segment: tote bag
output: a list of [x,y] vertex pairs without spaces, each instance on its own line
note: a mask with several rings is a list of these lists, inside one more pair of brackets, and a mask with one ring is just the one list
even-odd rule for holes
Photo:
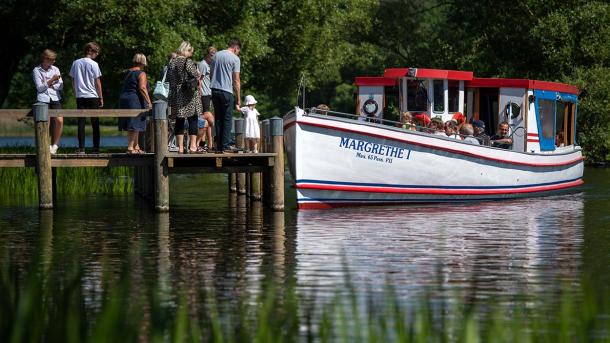
[[169,92],[169,82],[165,82],[166,77],[168,68],[166,66],[165,68],[163,77],[161,81],[157,81],[156,84],[155,88],[153,92],[153,97],[158,100],[167,100]]

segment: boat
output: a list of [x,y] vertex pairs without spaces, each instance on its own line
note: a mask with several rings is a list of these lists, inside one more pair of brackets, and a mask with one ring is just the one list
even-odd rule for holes
[[[582,150],[576,141],[576,124],[579,88],[561,83],[526,79],[484,78],[474,77],[473,72],[465,71],[413,68],[392,68],[385,70],[383,76],[356,77],[357,96],[355,113],[336,112],[324,106],[296,107],[284,116],[284,142],[299,209],[323,209],[344,206],[377,205],[412,203],[482,201],[543,195],[569,190],[581,185],[584,167]],[[436,117],[446,122],[460,115],[467,121],[484,121],[487,135],[492,136],[501,122],[508,122],[513,143],[508,149],[471,143],[449,136],[432,134],[424,128],[413,130],[401,125],[396,110],[425,118],[424,123]]]

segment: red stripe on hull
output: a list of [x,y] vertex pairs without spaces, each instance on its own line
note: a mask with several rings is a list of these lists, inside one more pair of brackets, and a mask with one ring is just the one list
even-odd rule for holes
[[490,157],[455,149],[448,148],[401,139],[380,134],[368,133],[352,129],[342,128],[330,125],[297,121],[299,124],[325,128],[345,132],[356,133],[369,136],[397,141],[401,142],[433,149],[446,151],[467,156],[498,162],[517,165],[537,167],[552,167],[572,165],[580,162],[583,160],[582,156],[569,161],[558,163],[532,163],[506,160]]
[[431,188],[427,189],[413,188],[372,187],[368,186],[329,185],[313,184],[300,184],[296,185],[296,189],[307,189],[331,191],[361,192],[372,193],[418,194],[423,195],[488,195],[509,194],[532,193],[558,190],[578,186],[584,182],[580,179],[566,183],[543,186],[528,187],[512,189],[453,189]]

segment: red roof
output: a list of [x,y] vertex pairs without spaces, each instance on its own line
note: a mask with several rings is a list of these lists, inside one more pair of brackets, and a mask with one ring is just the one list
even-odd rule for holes
[[464,80],[469,81],[473,79],[473,73],[466,71],[445,70],[435,69],[411,68],[390,68],[385,70],[384,77],[396,78],[408,76],[412,77],[423,78],[443,79],[456,80]]
[[500,87],[519,88],[554,91],[578,95],[579,91],[578,87],[561,83],[554,82],[523,79],[486,78],[473,78],[466,86],[471,87],[498,88]]
[[395,86],[397,82],[398,81],[394,78],[380,77],[356,77],[355,80],[355,85],[360,86]]

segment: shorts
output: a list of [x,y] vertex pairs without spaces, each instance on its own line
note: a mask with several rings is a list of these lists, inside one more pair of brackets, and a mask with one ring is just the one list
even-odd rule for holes
[[62,109],[61,103],[59,101],[55,101],[51,100],[48,104],[48,108],[51,109]]
[[201,129],[205,128],[206,124],[206,120],[202,119],[203,118],[198,118],[198,128]]
[[210,112],[211,102],[211,95],[206,95],[201,97],[202,105],[204,114],[206,112]]

